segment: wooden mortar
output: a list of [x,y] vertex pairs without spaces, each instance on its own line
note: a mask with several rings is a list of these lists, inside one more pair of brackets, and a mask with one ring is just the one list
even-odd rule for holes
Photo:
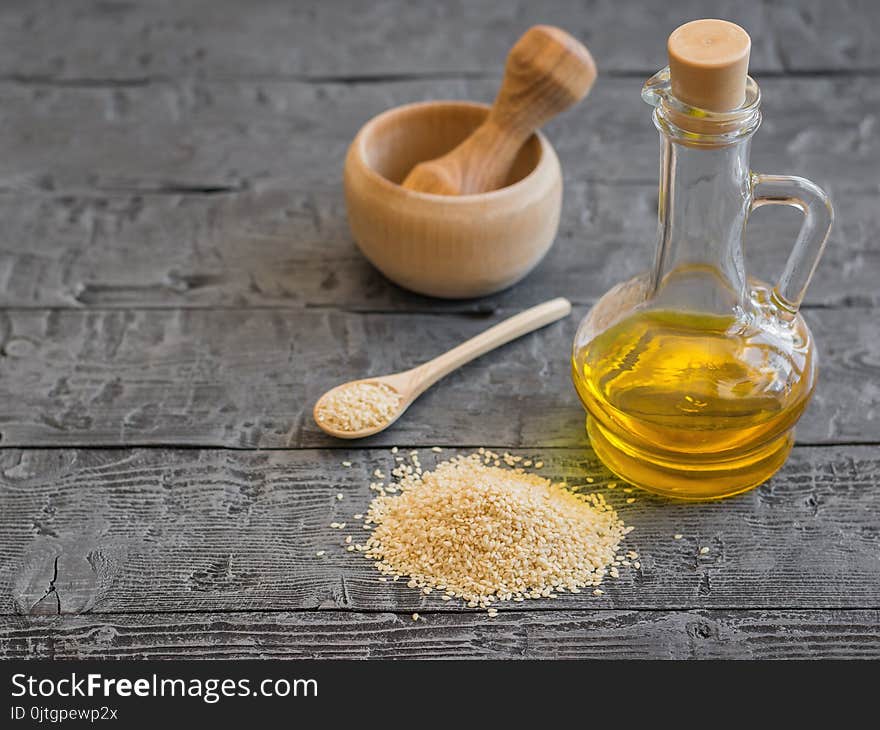
[[486,295],[508,287],[526,275],[544,256],[556,236],[561,208],[562,178],[559,160],[548,140],[537,132],[524,142],[502,188],[484,193],[454,196],[420,192],[404,188],[400,183],[418,162],[437,158],[455,148],[485,121],[490,107],[480,104],[456,101],[440,101],[413,104],[391,109],[370,120],[357,134],[345,159],[344,184],[348,218],[353,237],[366,257],[390,280],[415,292],[445,298],[466,298]]

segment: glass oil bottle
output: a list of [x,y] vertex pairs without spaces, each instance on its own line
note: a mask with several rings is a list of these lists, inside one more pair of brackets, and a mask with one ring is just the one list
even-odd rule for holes
[[[587,428],[595,452],[612,472],[635,485],[660,494],[685,499],[710,499],[732,495],[760,485],[782,466],[793,444],[793,429],[808,403],[816,383],[817,363],[813,338],[798,309],[831,229],[832,211],[828,197],[814,184],[800,177],[752,174],[749,167],[750,140],[760,123],[760,91],[747,72],[750,38],[738,25],[705,19],[681,26],[669,38],[670,65],[646,82],[642,96],[652,106],[661,141],[658,241],[653,270],[612,288],[594,306],[579,326],[572,352],[573,382],[588,413]],[[780,279],[772,286],[746,276],[743,260],[744,230],[750,210],[767,203],[794,206],[804,213],[804,222]]]

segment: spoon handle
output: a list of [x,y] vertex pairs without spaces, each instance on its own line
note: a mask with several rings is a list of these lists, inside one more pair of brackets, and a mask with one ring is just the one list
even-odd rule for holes
[[571,304],[566,298],[556,298],[526,310],[494,326],[443,354],[415,368],[411,373],[412,398],[416,397],[446,375],[468,362],[504,344],[567,316],[571,310]]

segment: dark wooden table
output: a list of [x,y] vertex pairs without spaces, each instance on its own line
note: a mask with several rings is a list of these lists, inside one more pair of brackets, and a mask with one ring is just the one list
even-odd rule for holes
[[[13,657],[880,657],[880,69],[876,2],[743,3],[497,2],[42,2],[25,0],[0,5],[0,653]],[[605,593],[506,605],[496,619],[377,578],[367,560],[343,551],[330,524],[365,508],[371,471],[392,465],[391,447],[451,450],[490,446],[544,459],[548,475],[608,482],[585,439],[582,411],[568,379],[568,350],[577,321],[604,290],[650,265],[655,235],[657,137],[639,93],[643,81],[664,63],[665,36],[680,22],[709,14],[744,24],[753,36],[752,69],[764,92],[765,122],[752,147],[755,170],[808,175],[832,192],[839,218],[803,310],[820,347],[821,381],[788,464],[762,488],[718,504],[675,504],[643,495],[630,506],[616,493],[642,567],[608,583]],[[602,72],[589,100],[547,128],[563,163],[566,185],[562,224],[554,249],[532,275],[510,291],[476,301],[440,302],[410,294],[386,282],[359,255],[347,230],[340,185],[346,146],[364,120],[392,105],[429,98],[492,99],[509,44],[533,22],[557,23],[586,41]],[[409,367],[523,308],[561,294],[576,303],[574,316],[464,367],[424,396],[396,428],[350,446],[325,438],[309,419],[312,403],[326,387],[353,377]],[[799,222],[797,214],[763,208],[749,225],[748,258],[756,273],[778,271]]]

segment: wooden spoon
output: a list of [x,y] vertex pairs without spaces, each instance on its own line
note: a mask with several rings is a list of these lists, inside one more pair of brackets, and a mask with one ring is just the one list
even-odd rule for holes
[[533,132],[553,117],[573,105],[587,94],[597,75],[595,64],[588,50],[568,33],[556,27],[540,25],[531,28],[518,40],[508,55],[503,82],[486,121],[452,151],[441,157],[417,164],[404,179],[403,187],[422,192],[449,195],[482,193],[504,187],[520,147]]
[[[521,336],[567,316],[571,310],[571,304],[567,299],[557,298],[526,310],[494,326],[445,353],[421,365],[407,371],[349,382],[336,387],[323,394],[316,403],[313,412],[313,417],[318,426],[327,433],[338,438],[349,439],[363,438],[380,432],[393,424],[422,393],[439,380],[466,363],[488,352]],[[355,431],[343,431],[335,428],[320,419],[319,412],[322,401],[335,391],[357,383],[372,383],[383,384],[394,390],[399,396],[398,407],[388,420],[379,425]]]

